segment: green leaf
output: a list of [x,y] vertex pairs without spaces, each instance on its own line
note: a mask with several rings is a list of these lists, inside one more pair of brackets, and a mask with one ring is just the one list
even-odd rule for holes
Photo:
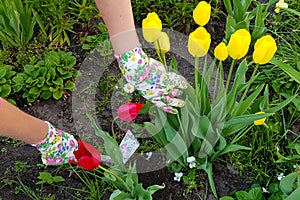
[[11,86],[7,84],[0,86],[0,97],[5,97],[9,96],[9,95],[11,92]]
[[284,101],[280,103],[279,104],[279,105],[273,107],[268,109],[264,110],[264,112],[269,113],[274,113],[281,109],[287,105],[291,102],[294,101],[292,100],[298,96],[298,94],[295,94],[295,95],[288,98]]
[[63,93],[63,91],[59,90],[54,92],[53,93],[53,98],[57,100],[58,100],[62,97]]
[[253,200],[249,194],[245,191],[239,191],[235,193],[236,196],[238,200]]
[[55,79],[57,80],[52,81],[54,84],[59,85],[63,85],[63,79],[59,77],[60,78]]
[[295,191],[290,194],[287,198],[284,199],[286,200],[299,200],[300,194],[300,188],[298,187]]
[[[244,124],[242,125],[247,126],[252,123],[256,120],[263,119],[261,118],[266,118],[274,114],[272,113],[267,113],[263,114],[251,114],[239,116],[234,117],[231,119],[225,122],[224,127],[224,129],[229,127],[230,126],[238,124]],[[267,112],[269,111],[264,111]]]
[[245,146],[234,144],[230,144],[226,146],[223,150],[219,152],[217,156],[220,156],[226,154],[230,152],[233,152],[243,150],[253,150],[250,148]]
[[51,92],[48,90],[44,90],[41,95],[41,98],[46,100],[52,97],[52,92]]
[[271,63],[275,65],[276,66],[277,66],[287,73],[291,78],[299,84],[300,84],[300,72],[295,70],[296,69],[294,69],[289,65],[281,61],[274,58],[272,58],[270,62]]
[[224,196],[219,199],[221,200],[233,200],[235,199],[229,196]]
[[280,188],[282,191],[284,193],[288,195],[294,190],[294,184],[296,180],[299,176],[299,174],[295,172],[293,173],[292,173],[284,177],[280,180]]
[[0,78],[1,80],[4,76],[5,78],[6,72],[6,70],[4,69],[0,69]]
[[68,81],[64,86],[65,89],[68,90],[72,91],[75,87],[75,83],[70,81]]

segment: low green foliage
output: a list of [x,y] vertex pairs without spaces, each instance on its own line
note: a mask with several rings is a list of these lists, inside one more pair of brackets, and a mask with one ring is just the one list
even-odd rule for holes
[[34,34],[34,29],[37,22],[40,24],[41,29],[45,28],[41,24],[38,14],[33,10],[32,4],[26,1],[18,0],[1,0],[0,3],[1,4],[0,11],[0,40],[3,46],[10,48],[12,47],[17,48],[23,47],[28,44],[30,40]]
[[36,63],[35,65],[28,65],[24,66],[24,72],[17,74],[13,79],[14,83],[14,92],[22,92],[22,97],[27,99],[28,102],[33,102],[39,97],[44,99],[48,99],[52,97],[57,100],[62,98],[63,94],[67,92],[67,90],[71,91],[74,89],[75,85],[73,81],[77,76],[78,72],[74,67],[76,63],[76,59],[71,52],[55,51],[50,51],[45,55],[45,59]]
[[11,94],[12,90],[12,86],[13,82],[12,81],[12,77],[17,73],[14,71],[12,66],[0,64],[0,97],[4,97],[3,98],[7,97]]
[[39,179],[41,180],[36,183],[37,184],[42,184],[46,183],[51,185],[52,184],[60,182],[64,182],[66,180],[63,177],[59,176],[52,176],[52,174],[48,172],[39,172],[38,180]]

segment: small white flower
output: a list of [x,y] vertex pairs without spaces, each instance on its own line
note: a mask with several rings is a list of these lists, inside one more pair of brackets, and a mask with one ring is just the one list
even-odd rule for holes
[[277,179],[280,181],[283,177],[285,177],[283,173],[281,173],[277,175]]
[[182,176],[183,176],[183,173],[181,172],[177,173],[176,171],[175,174],[174,181],[178,181],[179,182],[180,181]]
[[267,193],[268,192],[266,188],[262,187],[262,191],[263,193]]
[[283,1],[285,0],[280,0],[278,1],[280,2],[276,3],[276,7],[281,8],[288,8],[288,4]]
[[196,165],[196,164],[197,163],[193,162],[189,164],[189,166],[191,169],[197,166]]
[[187,157],[187,162],[190,163],[195,162],[195,160],[196,160],[194,156],[190,156],[192,157]]
[[296,169],[297,167],[297,165],[293,165],[293,168]]
[[146,160],[149,160],[152,155],[152,152],[149,152],[145,153],[147,157],[146,156]]
[[276,147],[276,151],[279,152],[280,148],[278,147]]
[[124,91],[127,93],[132,93],[134,90],[134,86],[130,85],[132,84],[126,83],[124,86]]
[[288,4],[283,1],[285,0],[279,0],[278,4],[277,2],[276,5],[275,12],[278,13],[279,13],[281,8],[288,8]]

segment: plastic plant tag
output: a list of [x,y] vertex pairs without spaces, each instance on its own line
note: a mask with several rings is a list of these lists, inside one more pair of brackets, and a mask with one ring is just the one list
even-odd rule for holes
[[128,130],[125,135],[123,139],[120,144],[120,149],[123,155],[123,163],[126,163],[128,160],[133,154],[136,151],[140,144],[139,143],[130,130]]
[[[140,144],[139,143],[130,130],[129,129],[126,133],[119,146],[123,157],[123,163],[125,164],[128,160],[133,154],[136,151]],[[104,163],[108,164],[112,164],[112,160],[111,160],[110,156],[106,155],[102,155],[101,158],[101,162]]]

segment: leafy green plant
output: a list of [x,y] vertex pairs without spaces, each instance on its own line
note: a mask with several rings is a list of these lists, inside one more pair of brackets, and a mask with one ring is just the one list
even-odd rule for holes
[[11,94],[12,90],[12,87],[13,83],[12,78],[16,73],[13,69],[13,67],[12,66],[0,64],[0,97],[6,98],[7,97]]
[[[242,1],[236,0],[230,1],[232,0],[223,0],[228,16],[226,22],[226,34],[225,39],[228,41],[231,34],[239,29],[246,29],[251,32],[252,40],[254,41],[263,36],[267,32],[267,28],[265,25],[265,20],[269,13],[268,9],[272,4],[276,2],[275,0],[270,1],[265,4],[259,3],[258,1],[248,0]],[[252,3],[255,3],[254,9],[250,10]],[[252,22],[254,18],[254,24]]]
[[[107,29],[105,25],[102,22],[97,25],[99,26],[97,26],[100,32],[99,34],[95,35],[90,35],[83,39],[84,40],[84,44],[82,46],[83,49],[86,50],[91,50],[100,45],[104,45],[104,41],[108,40],[109,37]],[[112,51],[112,48],[111,49]]]
[[33,9],[32,5],[29,2],[20,0],[1,0],[0,3],[1,4],[0,11],[0,40],[4,47],[11,47],[18,48],[23,47],[28,44],[30,40],[34,34],[34,29],[37,22],[42,30],[44,29],[37,13]]
[[71,52],[65,52],[58,50],[60,51],[51,51],[46,54],[44,60],[38,62],[34,65],[28,65],[24,66],[24,72],[18,74],[13,78],[14,84],[15,82],[14,89],[15,92],[22,92],[22,97],[27,99],[28,102],[33,102],[39,97],[44,99],[48,99],[52,97],[57,100],[62,98],[63,94],[67,92],[67,90],[71,91],[74,89],[75,85],[73,81],[77,76],[78,72],[74,67],[76,63],[76,59]]
[[99,166],[99,170],[104,171],[104,175],[103,180],[108,183],[114,185],[116,188],[112,194],[111,193],[110,199],[133,199],[131,200],[138,199],[147,199],[152,200],[152,194],[158,190],[164,188],[164,186],[154,185],[150,186],[146,189],[143,188],[141,183],[138,182],[138,175],[135,170],[136,168],[135,164],[126,169],[126,167],[123,161],[123,157],[120,149],[116,139],[109,135],[107,132],[103,131],[97,127],[96,123],[93,117],[88,113],[87,116],[91,122],[91,127],[95,130],[95,134],[100,137],[104,140],[103,147],[99,147],[103,153],[105,153],[111,157],[112,163],[109,169]]
[[[259,187],[254,187],[249,190],[250,191],[245,191],[243,190],[235,192],[235,196],[237,200],[263,200],[262,189]],[[221,197],[220,200],[233,200],[236,199],[229,196],[223,196],[225,197]]]
[[52,176],[52,174],[48,172],[39,172],[38,180],[39,179],[41,180],[36,183],[37,184],[42,184],[46,183],[51,185],[52,184],[60,182],[64,182],[66,180],[63,177],[59,176]]
[[41,0],[31,0],[30,2],[36,10],[41,16],[41,20],[45,26],[44,30],[48,37],[51,45],[61,46],[65,43],[70,44],[69,33],[74,33],[73,26],[77,23],[78,19],[76,19],[72,13],[71,9],[73,6],[71,1],[65,1],[55,0],[51,1]]

